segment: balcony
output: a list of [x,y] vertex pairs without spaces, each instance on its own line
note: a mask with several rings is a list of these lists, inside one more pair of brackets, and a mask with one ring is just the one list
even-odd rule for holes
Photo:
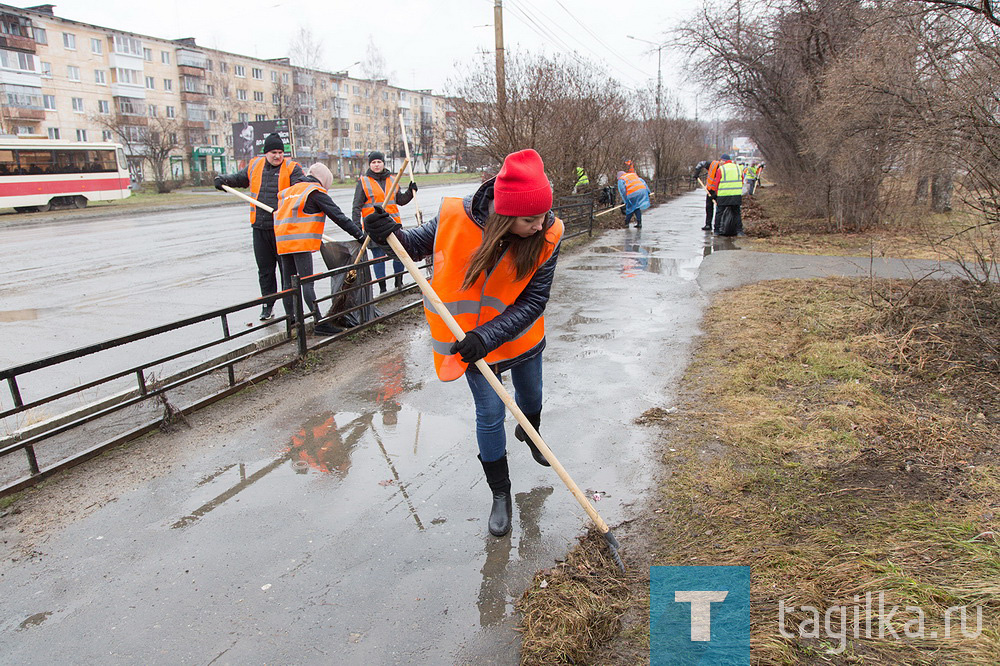
[[205,74],[205,70],[203,69],[188,65],[184,65],[178,64],[178,71],[181,76],[191,76],[200,78],[204,78]]
[[9,117],[13,119],[26,120],[44,120],[46,116],[45,109],[37,107],[34,108],[28,107],[6,106],[6,112]]
[[32,53],[36,53],[36,44],[33,38],[16,35],[0,33],[0,48],[17,51]]
[[185,120],[183,125],[186,129],[191,130],[205,130],[209,129],[209,123],[204,121],[192,120]]
[[185,73],[184,68],[190,68],[198,71],[192,75],[203,75],[203,70],[207,69],[207,57],[201,52],[181,48],[176,50],[176,58],[178,67],[181,68],[181,74]]
[[180,95],[181,102],[192,103],[190,102],[199,103],[206,101],[206,96],[204,92],[194,92],[181,90]]
[[115,116],[117,124],[127,126],[139,126],[143,127],[148,126],[148,118],[143,115],[116,113]]

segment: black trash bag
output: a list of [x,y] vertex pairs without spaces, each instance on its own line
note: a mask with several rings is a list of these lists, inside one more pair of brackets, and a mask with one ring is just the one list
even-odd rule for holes
[[739,214],[741,209],[737,206],[719,206],[716,216],[720,218],[718,224],[719,228],[718,235],[723,236],[736,236],[738,232],[740,219]]
[[[372,278],[369,265],[354,270],[356,275],[352,281],[347,272],[331,276],[331,293],[335,295],[326,314],[317,325],[317,333],[336,327],[350,328],[363,324],[382,315],[372,303],[373,291],[371,284],[355,289],[350,289],[354,285],[370,282]],[[328,271],[352,264],[361,245],[356,241],[343,241],[339,242],[327,241],[322,244],[320,252]],[[343,312],[363,304],[368,304],[359,309],[349,312]]]

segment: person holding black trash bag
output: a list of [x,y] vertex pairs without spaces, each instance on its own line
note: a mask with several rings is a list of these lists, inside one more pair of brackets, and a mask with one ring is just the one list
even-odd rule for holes
[[[504,427],[505,405],[473,363],[483,358],[498,375],[510,369],[517,404],[534,427],[539,428],[542,403],[542,351],[545,346],[544,317],[564,227],[552,212],[552,192],[540,155],[529,148],[507,156],[497,177],[482,184],[475,194],[465,199],[444,198],[438,216],[428,224],[403,231],[401,225],[380,207],[364,218],[366,232],[380,245],[393,233],[414,260],[434,254],[432,286],[467,334],[459,343],[439,316],[425,305],[425,315],[430,325],[435,368],[440,379],[448,382],[465,375],[475,402],[477,440],[480,459],[493,499],[488,525],[493,536],[504,536],[511,528],[511,490]],[[519,425],[514,436],[527,443],[536,462],[549,465]]]
[[[369,169],[359,179],[356,187],[352,209],[352,221],[360,224],[363,218],[373,213],[375,204],[385,201],[385,195],[392,173],[385,167],[384,154],[378,151],[374,151],[368,154]],[[396,221],[400,222],[399,207],[410,202],[418,188],[416,183],[411,180],[406,190],[398,190],[393,200],[385,205],[385,209]],[[386,262],[373,263],[373,270],[379,282],[380,293],[385,293],[387,289],[385,281]],[[388,254],[385,249],[372,247],[373,259]],[[393,273],[400,273],[404,266],[397,260],[393,262]],[[394,280],[394,286],[397,290],[402,287],[402,275],[397,275]]]

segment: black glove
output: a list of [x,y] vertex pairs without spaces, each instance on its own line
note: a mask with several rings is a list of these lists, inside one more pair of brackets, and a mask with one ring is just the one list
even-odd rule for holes
[[718,197],[717,192],[713,191],[709,191],[709,196],[713,199],[711,200],[716,201]]
[[216,176],[214,179],[214,186],[217,190],[221,191],[225,191],[223,189],[223,181],[221,176]]
[[410,192],[414,193],[418,191],[418,187],[416,183],[414,181],[410,181],[408,188]]
[[464,340],[454,342],[449,353],[456,354],[460,354],[463,362],[472,364],[486,356],[488,352],[481,338],[474,331],[470,331],[465,334]]
[[395,231],[402,228],[402,225],[396,222],[391,215],[387,213],[379,206],[375,206],[375,211],[363,219],[363,225],[364,229],[373,240],[380,244],[385,244],[388,237]]

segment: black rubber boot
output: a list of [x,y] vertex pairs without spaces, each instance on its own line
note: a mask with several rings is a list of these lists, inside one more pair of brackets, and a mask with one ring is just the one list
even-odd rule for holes
[[403,285],[403,279],[402,275],[397,275],[394,279],[394,289],[398,290],[402,289]]
[[[532,456],[537,463],[544,466],[551,466],[528,436],[522,427],[518,425],[515,430],[515,437],[519,440],[526,443],[530,448]],[[533,427],[538,431],[540,424],[540,412],[533,414],[524,414]]]
[[491,534],[498,537],[505,535],[510,531],[512,514],[511,487],[506,455],[496,461],[486,462],[479,458],[482,464],[488,484],[492,492],[493,501],[488,523],[488,527]]

